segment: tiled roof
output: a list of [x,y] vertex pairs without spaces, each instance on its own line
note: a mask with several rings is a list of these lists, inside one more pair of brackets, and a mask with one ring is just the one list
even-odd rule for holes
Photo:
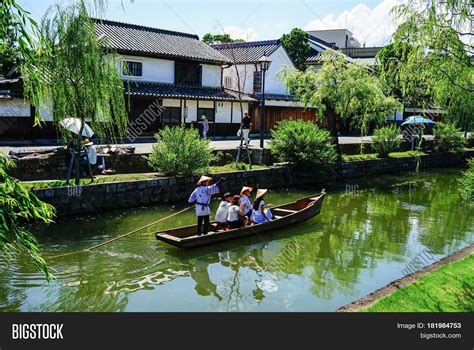
[[[269,100],[286,101],[296,101],[295,96],[290,94],[287,95],[283,94],[279,94],[265,93],[265,100]],[[258,100],[261,99],[261,94],[257,94],[255,95]]]
[[235,56],[235,63],[239,64],[246,63],[256,63],[264,54],[269,56],[278,49],[281,45],[280,40],[269,40],[267,41],[250,42],[240,43],[234,43],[214,45],[211,46],[224,55],[233,62]]
[[108,46],[116,50],[120,53],[142,55],[147,56],[168,58],[179,58],[214,64],[231,63],[228,59],[205,43],[200,41],[197,35],[159,29],[107,20],[94,19],[96,23],[96,34],[99,40]]
[[[183,86],[172,84],[152,83],[146,82],[140,83],[130,82],[130,90],[129,94],[132,96],[145,96],[167,98],[178,98],[225,101],[236,101],[238,100],[237,96],[223,89],[219,88]],[[242,98],[247,101],[252,101],[253,99],[246,97]],[[127,89],[126,93],[128,93],[128,87]]]

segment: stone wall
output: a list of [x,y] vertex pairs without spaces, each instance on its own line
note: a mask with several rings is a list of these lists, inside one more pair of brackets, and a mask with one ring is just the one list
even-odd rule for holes
[[[97,213],[119,209],[182,201],[186,200],[195,186],[197,178],[193,177],[172,177],[168,178],[158,178],[150,180],[102,184],[94,184],[77,188],[69,187],[35,190],[34,193],[42,200],[53,205],[57,208],[59,216]],[[338,163],[328,175],[317,178],[314,173],[289,167],[274,167],[266,169],[219,174],[213,175],[216,179],[225,175],[226,180],[221,187],[222,191],[238,192],[243,185],[248,185],[256,187],[277,188],[306,185],[311,185],[319,190],[322,185],[323,181],[338,181],[356,178],[366,178],[388,174],[396,174],[416,169],[418,161],[414,158],[391,159],[347,162]],[[466,159],[474,156],[474,151],[469,151],[463,154],[433,154],[420,157],[420,168],[424,169],[428,168],[461,165],[465,163]]]

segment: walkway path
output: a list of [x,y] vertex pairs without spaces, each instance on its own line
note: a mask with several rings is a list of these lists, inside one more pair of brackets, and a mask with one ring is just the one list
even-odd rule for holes
[[[10,151],[19,152],[24,152],[39,151],[57,148],[59,146],[0,146],[0,151],[8,154]],[[237,148],[240,143],[239,140],[218,140],[214,141],[211,141],[210,145],[211,149],[218,150],[222,150],[233,149]],[[135,153],[142,154],[146,154],[151,152],[152,147],[154,143],[136,143],[132,144],[124,144],[120,146],[135,147]],[[339,138],[340,144],[357,144],[361,142],[361,137],[352,137],[344,136]],[[250,146],[254,148],[259,148],[259,140],[254,139],[250,141]],[[370,142],[372,138],[368,137],[364,137],[364,142]],[[265,147],[268,148],[269,146],[269,140],[265,140]]]

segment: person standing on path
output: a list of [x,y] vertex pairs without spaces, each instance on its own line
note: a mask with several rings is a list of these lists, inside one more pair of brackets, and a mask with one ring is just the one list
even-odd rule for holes
[[249,138],[250,130],[252,126],[252,124],[250,116],[249,116],[247,111],[244,112],[244,118],[243,116],[241,127],[243,135],[243,139],[245,140],[247,146],[249,143]]

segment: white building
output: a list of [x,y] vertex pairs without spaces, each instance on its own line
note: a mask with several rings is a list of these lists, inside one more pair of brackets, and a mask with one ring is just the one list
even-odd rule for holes
[[262,77],[258,60],[265,55],[272,62],[265,76],[265,131],[269,130],[282,120],[287,119],[295,119],[316,120],[314,110],[304,109],[300,102],[295,101],[294,96],[287,94],[285,83],[279,78],[278,73],[286,67],[295,68],[294,64],[287,52],[279,40],[264,41],[214,45],[212,46],[235,64],[223,68],[223,77],[224,87],[229,91],[238,92],[240,80],[240,90],[246,95],[256,100],[251,102],[249,111],[253,119],[253,130],[259,130],[259,108],[262,91]]
[[[106,20],[96,20],[96,34],[101,43],[115,50],[123,59],[117,66],[124,80],[130,82],[124,93],[129,96],[129,123],[131,128],[139,124],[130,134],[134,137],[152,135],[166,125],[189,124],[197,123],[203,114],[208,118],[210,125],[209,136],[220,135],[235,135],[240,126],[241,116],[238,99],[234,93],[225,90],[223,86],[222,67],[232,64],[229,59],[203,42],[195,35]],[[34,110],[21,99],[21,79],[14,80],[3,78],[0,82],[0,138],[10,138],[37,139],[39,130],[42,138],[58,138],[52,124],[53,119],[51,113],[45,113],[46,128],[33,128]],[[156,112],[156,105],[161,106],[159,118],[146,118],[152,109]],[[248,109],[250,104],[254,99],[249,96],[244,96],[244,109]]]
[[342,49],[356,47],[361,47],[361,44],[353,35],[348,29],[329,29],[327,30],[314,30],[308,31],[309,35],[317,38],[322,40],[332,46],[336,46],[337,48]]

